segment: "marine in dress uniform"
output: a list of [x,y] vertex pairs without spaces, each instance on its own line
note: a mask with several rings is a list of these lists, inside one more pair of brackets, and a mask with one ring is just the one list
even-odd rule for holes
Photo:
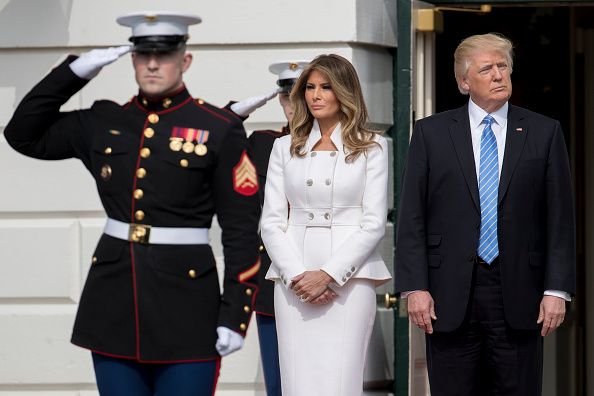
[[[259,246],[261,263],[259,275],[259,292],[256,298],[256,304],[255,308],[263,370],[266,388],[268,396],[282,395],[278,350],[278,343],[274,313],[274,283],[265,279],[265,275],[271,265],[271,261],[262,241]],[[270,154],[275,140],[290,133],[288,124],[279,131],[275,130],[256,130],[248,138],[253,151],[253,159],[256,166],[260,188],[259,192],[260,204],[264,205],[264,190]],[[278,88],[274,92],[279,94],[279,100],[288,122],[292,119],[293,109],[289,99],[289,95],[295,82],[308,62],[304,61],[284,61],[270,65],[269,71],[278,76],[277,84]],[[252,112],[274,96],[270,93],[228,105],[230,109],[244,119]]]
[[[86,84],[104,66],[131,49],[127,47],[93,50],[78,57],[70,56],[31,90],[21,102],[5,130],[6,139],[13,148],[30,157],[49,160],[79,158],[94,178],[108,219],[93,257],[75,321],[72,342],[93,352],[96,373],[100,392],[109,395],[213,395],[222,356],[240,348],[248,326],[257,290],[257,277],[259,266],[257,229],[260,211],[257,175],[249,156],[250,148],[240,119],[229,112],[192,97],[181,80],[178,87],[160,95],[148,94],[142,90],[123,106],[107,100],[96,101],[90,109],[60,113],[60,107]],[[185,56],[188,25],[200,22],[197,16],[160,12],[141,12],[117,18],[120,24],[132,27],[133,56],[143,56],[157,62],[168,57]],[[215,260],[208,239],[208,231],[215,213],[221,226],[225,260],[224,293],[220,292]]]

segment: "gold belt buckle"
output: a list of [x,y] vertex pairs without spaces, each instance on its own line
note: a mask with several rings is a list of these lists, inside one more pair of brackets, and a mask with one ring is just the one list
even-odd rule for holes
[[135,224],[130,224],[129,233],[128,239],[133,242],[144,244],[149,244],[149,238],[151,229],[151,225]]

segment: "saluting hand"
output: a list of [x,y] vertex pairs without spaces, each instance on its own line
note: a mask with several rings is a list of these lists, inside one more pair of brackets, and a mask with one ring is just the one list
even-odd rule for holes
[[415,291],[407,296],[408,304],[408,312],[409,320],[415,325],[424,331],[428,334],[433,334],[433,329],[431,320],[437,320],[434,307],[434,301],[431,295],[428,291]]
[[332,277],[322,270],[317,270],[315,271],[306,271],[292,279],[291,287],[300,299],[305,302],[311,302],[323,294],[332,280]]
[[96,49],[83,53],[69,65],[74,74],[81,78],[89,80],[95,77],[103,67],[113,62],[132,49],[131,45],[125,45],[123,46],[106,48],[104,49]]
[[551,333],[557,328],[559,327],[564,320],[566,309],[565,300],[559,297],[553,296],[545,295],[541,302],[539,316],[537,322],[538,324],[542,324],[541,335],[544,337]]

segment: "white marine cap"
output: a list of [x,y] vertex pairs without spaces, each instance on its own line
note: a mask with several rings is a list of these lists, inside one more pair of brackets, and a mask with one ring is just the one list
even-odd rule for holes
[[132,35],[129,40],[135,44],[134,51],[159,50],[172,50],[181,46],[188,38],[188,26],[194,24],[201,23],[201,18],[195,15],[185,13],[161,11],[145,11],[127,14],[119,17],[116,20],[120,25],[127,26],[132,28]]
[[309,61],[285,61],[271,64],[269,67],[270,72],[279,76],[277,83],[277,85],[281,88],[281,92],[289,92],[295,82],[299,77],[304,69],[309,63]]

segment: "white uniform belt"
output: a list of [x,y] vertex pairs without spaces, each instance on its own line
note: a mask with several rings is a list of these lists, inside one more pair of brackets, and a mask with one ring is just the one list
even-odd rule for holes
[[291,207],[289,215],[289,226],[311,226],[326,227],[339,225],[360,226],[363,213],[362,207],[349,207],[315,208],[297,208]]
[[155,227],[143,224],[130,224],[108,218],[104,229],[104,233],[113,237],[124,240],[146,244],[164,244],[183,245],[208,244],[208,228],[185,228],[163,227]]

